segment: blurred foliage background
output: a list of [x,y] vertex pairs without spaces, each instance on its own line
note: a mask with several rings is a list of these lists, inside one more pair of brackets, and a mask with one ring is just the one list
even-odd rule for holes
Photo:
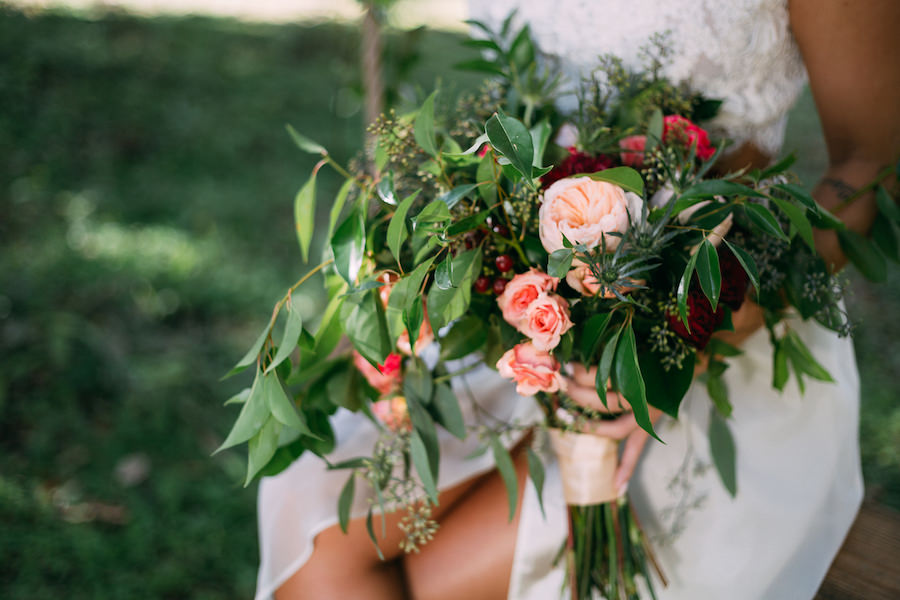
[[[243,450],[211,457],[236,415],[221,404],[245,382],[220,379],[262,327],[274,302],[303,271],[292,225],[292,199],[314,161],[294,148],[283,127],[287,123],[327,146],[343,162],[357,154],[362,136],[358,27],[338,23],[267,25],[212,18],[136,17],[121,13],[24,12],[0,5],[0,452],[0,594],[5,598],[245,598],[253,594],[256,567],[255,488],[242,489]],[[856,278],[849,309],[861,322],[856,342],[863,384],[861,437],[868,492],[873,499],[900,508],[900,326],[900,271],[893,267],[888,284],[875,288]],[[386,43],[387,84],[398,103],[413,101],[440,79],[449,96],[476,84],[479,79],[452,71],[451,64],[465,58],[456,33],[416,30],[387,32]],[[793,113],[786,149],[802,153],[801,172],[811,181],[825,162],[816,114],[807,93]],[[337,181],[322,171],[321,199],[334,193]],[[311,297],[303,309],[312,317],[318,299]]]

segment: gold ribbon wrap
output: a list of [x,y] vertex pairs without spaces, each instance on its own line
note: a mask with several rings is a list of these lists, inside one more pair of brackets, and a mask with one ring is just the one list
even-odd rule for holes
[[549,429],[549,435],[559,463],[565,500],[571,506],[586,506],[606,503],[616,500],[619,496],[614,481],[618,460],[618,440],[611,438],[554,429]]

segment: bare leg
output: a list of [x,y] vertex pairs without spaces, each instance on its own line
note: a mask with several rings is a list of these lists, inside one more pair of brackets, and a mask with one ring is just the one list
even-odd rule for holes
[[506,488],[497,470],[492,471],[488,477],[467,492],[440,521],[440,528],[432,541],[418,554],[407,555],[403,560],[405,574],[410,597],[415,600],[506,600],[527,471],[526,455],[521,447],[514,453],[519,493],[515,517],[510,523]]
[[[354,519],[349,523],[347,535],[337,526],[330,527],[316,536],[313,553],[309,560],[276,591],[275,600],[347,600],[351,599],[380,600],[402,600],[408,597],[401,568],[399,544],[403,534],[398,526],[402,513],[386,514],[386,536],[378,543],[387,560],[383,562],[378,557],[367,532],[364,519]],[[479,485],[486,475],[465,482],[443,492],[439,495],[440,505],[434,509],[435,518],[440,521],[469,490]],[[375,522],[376,535],[381,536],[381,519],[376,515]]]

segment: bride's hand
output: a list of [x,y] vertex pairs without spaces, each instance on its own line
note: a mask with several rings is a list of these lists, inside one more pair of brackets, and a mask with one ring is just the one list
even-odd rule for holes
[[[623,440],[623,449],[615,476],[615,487],[621,492],[633,473],[644,446],[649,438],[649,434],[638,426],[627,400],[617,391],[607,390],[606,398],[608,408],[604,406],[595,389],[596,366],[589,369],[578,363],[572,363],[573,375],[567,379],[567,395],[580,405],[602,412],[613,412],[630,411],[615,419],[606,421],[593,421],[586,425],[585,432],[604,437]],[[649,405],[651,421],[655,424],[663,412]]]

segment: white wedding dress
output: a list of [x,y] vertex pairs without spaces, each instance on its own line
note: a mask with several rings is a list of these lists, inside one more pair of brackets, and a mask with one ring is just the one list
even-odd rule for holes
[[[666,445],[649,442],[628,490],[669,582],[669,587],[655,586],[659,600],[805,600],[813,597],[856,514],[862,495],[857,435],[859,387],[852,344],[811,322],[790,322],[837,383],[809,382],[803,396],[792,379],[781,395],[772,389],[771,349],[765,330],[749,338],[725,375],[734,409],[730,424],[737,450],[737,497],[729,497],[712,466],[706,432],[710,403],[703,386],[695,385],[684,400],[678,421],[664,418],[656,428]],[[712,130],[776,155],[782,140],[786,115],[805,81],[802,63],[788,26],[786,0],[735,0],[725,3],[696,0],[470,0],[472,16],[497,27],[511,10],[518,9],[517,23],[528,22],[541,51],[558,59],[573,82],[593,66],[599,54],[614,53],[635,69],[640,66],[639,50],[651,33],[670,31],[671,62],[664,71],[671,81],[686,81],[709,97],[725,100]],[[259,527],[261,558],[256,599],[265,600],[311,556],[315,534],[337,523],[336,502],[347,473],[326,471],[320,459],[306,454],[280,475],[262,480],[259,493]],[[546,518],[541,513],[533,486],[529,483],[525,496],[510,583],[510,600],[551,600],[562,597],[563,571],[552,564],[566,535],[565,509],[556,463],[549,457],[544,495]],[[484,366],[452,382],[470,422],[476,419],[475,403],[496,417],[526,421],[539,418],[534,400],[515,395],[512,385]],[[441,489],[493,468],[490,453],[466,461],[478,440],[461,442],[442,432]],[[338,444],[333,461],[369,454],[377,436],[375,428],[361,415],[339,412],[335,422]],[[357,489],[353,516],[363,516],[368,508],[364,491]]]

